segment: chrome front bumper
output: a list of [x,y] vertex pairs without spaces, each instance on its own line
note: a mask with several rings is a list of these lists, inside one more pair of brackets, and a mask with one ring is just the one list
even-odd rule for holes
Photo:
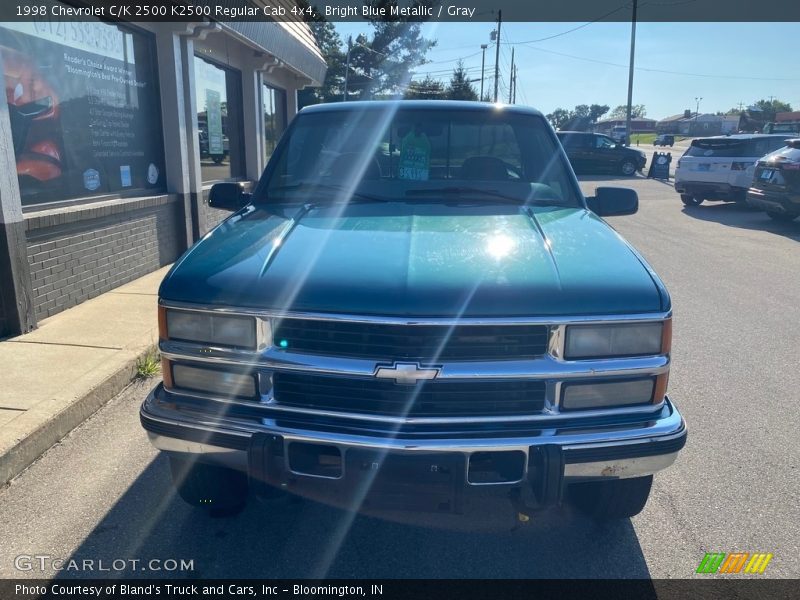
[[[255,435],[266,435],[279,440],[285,451],[292,443],[322,445],[336,448],[344,458],[348,451],[364,450],[407,455],[461,455],[468,466],[471,454],[497,452],[521,452],[526,457],[520,481],[503,482],[508,485],[519,484],[530,476],[532,450],[538,448],[555,448],[563,458],[563,480],[573,481],[638,477],[652,474],[671,465],[686,441],[687,431],[685,423],[677,409],[668,399],[652,413],[640,416],[633,422],[601,422],[553,417],[552,422],[531,424],[531,430],[500,437],[417,438],[389,437],[292,429],[281,427],[274,422],[265,421],[264,425],[233,419],[214,419],[186,413],[160,401],[158,397],[162,387],[160,383],[149,395],[141,407],[140,416],[152,444],[158,449],[176,455],[193,455],[197,460],[248,472],[248,450]],[[326,478],[294,471],[286,458],[282,470],[293,478]],[[463,480],[467,486],[482,487],[487,483],[470,483],[466,476]]]

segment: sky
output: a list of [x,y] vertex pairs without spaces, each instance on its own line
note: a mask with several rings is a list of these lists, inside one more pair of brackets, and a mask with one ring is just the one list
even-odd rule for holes
[[[702,98],[699,104],[700,113],[723,111],[773,96],[800,110],[800,69],[797,62],[797,41],[800,37],[800,23],[645,23],[637,23],[633,103],[645,105],[646,116],[657,119],[697,109],[696,98]],[[579,104],[606,104],[612,108],[627,102],[631,23],[596,23],[503,23],[500,59],[501,95],[507,101],[511,53],[514,47],[518,74],[517,103],[526,104],[548,113],[559,107],[570,109]],[[486,52],[485,89],[493,91],[495,48],[489,38],[495,23],[432,23],[423,25],[424,36],[438,40],[437,46],[427,54],[430,62],[415,69],[414,80],[422,80],[427,73],[447,81],[459,58],[463,59],[471,78],[481,79],[481,43],[490,44]],[[370,32],[371,28],[363,23],[336,23],[343,41],[350,35]],[[551,36],[558,36],[548,40],[526,43]]]

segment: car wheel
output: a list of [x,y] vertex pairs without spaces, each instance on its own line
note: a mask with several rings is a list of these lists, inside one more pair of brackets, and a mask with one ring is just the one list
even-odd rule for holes
[[684,205],[689,206],[698,206],[703,203],[703,198],[699,198],[691,195],[686,194],[682,194],[680,197]]
[[572,484],[568,489],[568,498],[575,507],[596,520],[606,520],[628,518],[639,514],[645,506],[649,496],[653,479],[652,475],[644,477]]
[[627,176],[631,176],[636,172],[637,168],[636,164],[632,161],[626,160],[621,163],[620,169],[623,175]]
[[206,509],[213,516],[229,516],[237,513],[245,506],[247,499],[248,487],[246,474],[238,471],[214,465],[200,463],[192,459],[176,457],[169,457],[173,486],[184,501],[191,505]]
[[783,213],[772,211],[767,211],[767,215],[774,220],[781,222],[789,222],[794,220],[800,215],[789,213]]

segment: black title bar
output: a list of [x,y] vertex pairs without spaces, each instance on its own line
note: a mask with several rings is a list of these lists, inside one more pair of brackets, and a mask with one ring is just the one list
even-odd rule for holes
[[[360,599],[379,600],[523,600],[620,599],[633,600],[712,599],[721,598],[786,600],[800,598],[797,579],[770,580],[758,579],[707,578],[690,580],[358,580],[230,580],[64,579],[53,580],[0,580],[0,597],[4,600],[105,600],[157,598],[161,600],[271,600],[275,599],[294,600],[306,599],[323,600]],[[560,560],[557,556],[545,560]]]
[[[193,21],[204,20],[229,21],[298,21],[365,22],[371,20],[398,20],[444,22],[494,22],[501,10],[504,22],[625,22],[631,20],[633,0],[412,0],[374,1],[367,4],[362,0],[69,0],[60,2],[53,0],[3,0],[0,4],[0,21],[107,19],[131,21]],[[766,3],[749,0],[637,0],[637,22],[800,22],[800,3],[796,0],[776,0]]]

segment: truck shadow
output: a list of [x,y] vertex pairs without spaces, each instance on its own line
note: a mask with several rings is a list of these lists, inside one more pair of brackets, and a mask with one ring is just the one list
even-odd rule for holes
[[[356,515],[292,497],[263,502],[253,498],[240,515],[216,519],[187,505],[171,491],[167,460],[161,455],[151,462],[77,549],[70,559],[100,561],[109,566],[116,559],[141,559],[141,563],[113,572],[113,576],[134,577],[207,578],[564,578],[649,578],[649,572],[631,520],[599,525],[566,507],[534,514],[529,523],[521,524],[507,502],[499,504],[497,513],[469,516],[460,528],[449,528],[443,520],[434,518],[432,526],[419,526]],[[166,568],[166,559],[193,561],[191,571],[147,570],[148,561],[158,559]],[[99,576],[97,572],[61,571],[60,578]]]
[[765,231],[791,239],[795,241],[800,241],[800,219],[788,222],[779,222],[772,219],[764,212],[745,206],[733,203],[706,203],[699,206],[691,207],[683,206],[683,213],[693,218],[706,221],[716,222],[726,226],[752,230]]

